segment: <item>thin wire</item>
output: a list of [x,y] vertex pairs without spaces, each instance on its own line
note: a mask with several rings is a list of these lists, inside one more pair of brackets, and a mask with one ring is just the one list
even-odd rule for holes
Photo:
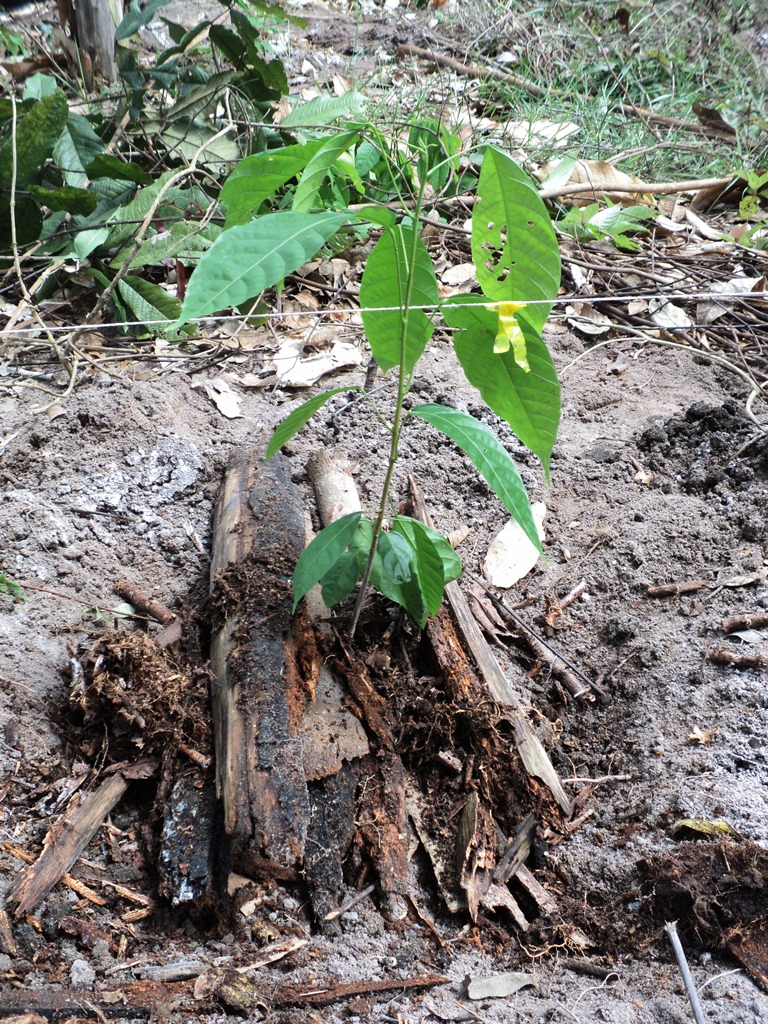
[[[710,292],[672,293],[661,295],[657,293],[640,293],[617,296],[571,295],[549,299],[531,300],[523,304],[527,306],[547,305],[556,306],[581,301],[594,305],[603,302],[611,303],[637,301],[664,298],[664,305],[673,300],[707,300],[713,304],[723,307],[724,312],[732,312],[723,300],[734,299],[749,303],[750,298],[768,301],[768,293],[762,291],[749,293],[737,292],[718,293],[714,295]],[[400,311],[400,306],[389,306],[319,309],[271,311],[259,312],[259,320],[285,320],[298,317],[320,317],[343,314],[351,316],[356,314]],[[98,329],[158,326],[165,326],[177,322],[170,319],[154,320],[116,321],[99,325],[91,325],[90,329],[98,333]],[[693,323],[681,327],[651,324],[638,330],[657,330],[661,328],[670,332],[698,328],[710,330],[729,329],[729,325],[712,323]],[[207,322],[218,323],[243,320],[242,314],[224,314],[193,318],[186,323],[203,324]],[[445,309],[466,309],[466,305],[447,303],[425,304],[412,307],[426,313],[439,312]],[[15,335],[34,334],[39,328],[14,327],[9,333]],[[72,331],[71,326],[49,326],[51,333]],[[495,307],[499,303],[488,301],[485,305]],[[578,314],[571,314],[572,318],[578,319]],[[0,340],[4,333],[0,329]]]

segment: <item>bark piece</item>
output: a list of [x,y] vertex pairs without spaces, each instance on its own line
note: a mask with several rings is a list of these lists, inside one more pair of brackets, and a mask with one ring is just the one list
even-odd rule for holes
[[314,486],[319,514],[322,524],[326,526],[345,515],[363,510],[355,482],[348,467],[323,450],[319,450],[311,456],[307,464],[307,472]]
[[304,547],[304,518],[299,491],[291,481],[289,460],[279,455],[262,467],[258,452],[236,452],[231,459],[215,512],[211,578],[214,604],[221,608],[223,620],[212,637],[212,664],[215,680],[213,704],[218,790],[223,801],[225,833],[250,838],[265,857],[286,865],[296,864],[303,854],[310,812],[303,760],[301,730],[304,708],[313,688],[313,667],[306,647],[312,635],[301,614],[292,619],[291,573]]
[[492,818],[487,808],[480,800],[476,792],[471,791],[460,816],[457,830],[456,845],[456,867],[459,883],[466,895],[469,913],[472,920],[476,922],[478,909],[483,902],[492,882],[495,857],[495,831]]
[[304,867],[313,910],[323,930],[336,933],[340,930],[335,915],[346,892],[342,866],[351,846],[355,832],[356,792],[361,779],[357,765],[343,764],[335,775],[331,775],[309,787],[312,815],[304,858]]
[[[458,584],[454,581],[447,585],[445,595],[457,623],[458,628],[494,700],[505,707],[508,719],[512,727],[518,752],[529,775],[539,778],[548,788],[562,810],[568,815],[571,803],[548,755],[527,718],[521,701],[484,638],[470,610],[467,602]],[[409,476],[409,486],[415,513],[426,524],[432,526],[432,521],[414,477]]]
[[213,879],[213,840],[215,833],[216,799],[215,788],[212,780],[202,780],[196,775],[185,775],[176,779],[166,804],[161,845],[158,862],[161,879],[159,886],[159,893],[176,905],[198,902],[205,899],[211,890]]
[[54,824],[44,840],[44,848],[39,858],[25,871],[12,891],[11,898],[16,904],[15,917],[23,918],[33,910],[77,860],[106,818],[119,801],[128,785],[121,775],[115,773],[93,792],[72,813],[68,812]]
[[314,700],[306,707],[303,726],[303,759],[306,778],[308,782],[325,778],[338,772],[344,762],[365,756],[370,750],[363,725],[344,705],[344,692],[335,677],[323,666],[320,670]]
[[526,816],[517,830],[516,834],[508,843],[494,871],[494,882],[506,882],[515,875],[524,864],[530,854],[531,846],[536,827],[536,816],[532,812]]

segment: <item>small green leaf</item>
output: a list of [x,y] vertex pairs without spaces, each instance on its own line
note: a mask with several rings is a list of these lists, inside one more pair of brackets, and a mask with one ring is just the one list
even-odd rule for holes
[[347,120],[362,114],[367,103],[366,98],[360,93],[353,90],[338,96],[327,96],[321,95],[298,105],[282,120],[281,126],[285,128],[321,126],[330,125],[340,119]]
[[161,334],[174,334],[178,332],[173,322],[178,318],[181,302],[158,285],[136,275],[128,274],[117,284],[117,294],[136,320],[146,324],[150,333]]
[[341,229],[348,219],[347,213],[306,214],[293,212],[279,212],[260,217],[248,224],[237,226],[223,232],[201,259],[189,282],[180,323],[232,306],[236,306],[281,281],[314,256],[331,236]]
[[[385,231],[373,249],[367,261],[360,287],[360,303],[363,322],[368,340],[379,367],[384,372],[399,364],[402,356],[406,374],[412,371],[434,330],[432,321],[420,307],[437,305],[438,287],[431,259],[424,244],[415,232],[417,228],[400,224]],[[413,277],[402,353],[400,343],[410,271]],[[411,266],[411,252],[415,257]]]
[[356,210],[356,218],[360,221],[379,225],[385,228],[393,228],[397,223],[397,216],[395,211],[385,206],[371,204],[365,206],[361,209]]
[[358,138],[358,132],[350,131],[336,134],[325,140],[322,146],[312,157],[305,167],[295,192],[292,207],[296,212],[310,212],[318,192],[330,169],[339,157],[354,145]]
[[530,507],[530,503],[518,471],[510,456],[490,430],[467,413],[445,406],[427,404],[414,407],[409,414],[425,420],[446,435],[467,455],[510,514],[518,523],[539,552],[543,553],[537,529]]
[[293,576],[294,611],[301,600],[315,584],[319,583],[327,575],[342,556],[350,543],[362,516],[362,512],[354,512],[342,517],[323,529],[310,543],[299,558]]
[[535,330],[540,332],[552,307],[552,301],[557,295],[560,279],[560,261],[558,245],[548,212],[533,182],[511,158],[490,145],[485,151],[477,190],[478,200],[472,217],[472,254],[478,282],[484,294],[491,300],[535,303],[526,310],[527,318]]
[[363,391],[361,386],[352,386],[333,389],[314,396],[305,402],[286,417],[274,430],[264,456],[265,460],[272,458],[291,438],[295,436],[312,417],[328,400],[339,394],[352,391]]
[[122,20],[115,30],[115,38],[117,42],[130,37],[152,21],[157,11],[168,4],[172,0],[151,0],[141,9],[138,0],[131,0]]

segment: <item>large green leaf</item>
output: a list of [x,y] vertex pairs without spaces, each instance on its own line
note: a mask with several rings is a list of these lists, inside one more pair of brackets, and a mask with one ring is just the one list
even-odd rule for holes
[[485,151],[477,191],[478,200],[472,218],[472,254],[478,282],[485,296],[491,300],[536,303],[527,308],[526,315],[533,328],[540,332],[548,316],[560,283],[560,259],[557,241],[548,212],[533,182],[511,158],[490,145]]
[[[131,260],[131,267],[135,270],[147,265],[157,265],[168,259],[179,259],[186,263],[196,263],[209,248],[221,232],[220,225],[210,223],[202,227],[199,221],[177,221],[169,223],[167,230],[149,235]],[[129,240],[111,261],[110,265],[115,268],[121,267],[133,250],[134,244],[133,240]]]
[[313,156],[304,169],[294,195],[292,208],[299,212],[308,212],[312,207],[318,192],[330,169],[339,157],[347,151],[357,140],[359,136],[359,132],[349,131],[335,134],[324,141],[322,146]]
[[526,310],[518,313],[518,322],[524,334],[530,370],[526,372],[516,361],[513,349],[497,355],[494,351],[494,343],[498,327],[498,311],[490,310],[474,296],[457,296],[443,304],[442,311],[447,324],[456,329],[453,339],[456,354],[467,378],[494,412],[506,421],[522,442],[541,459],[546,475],[549,480],[549,461],[556,438],[560,415],[560,391],[555,368],[548,350],[538,335],[524,319]]
[[293,575],[293,612],[301,600],[313,586],[322,580],[332,569],[348,548],[362,516],[362,512],[353,512],[337,520],[326,527],[311,541],[298,560]]
[[340,119],[348,120],[362,114],[365,108],[367,101],[363,94],[355,91],[350,91],[338,96],[332,96],[320,95],[304,103],[298,104],[281,122],[281,127],[317,127],[329,125]]
[[122,20],[115,30],[115,40],[120,41],[133,35],[152,21],[158,11],[172,0],[151,0],[141,9],[138,0],[131,0]]
[[136,275],[126,274],[124,278],[118,282],[116,290],[118,297],[138,322],[145,323],[150,334],[176,334],[176,327],[171,325],[179,315],[181,303],[176,297],[171,295],[158,285]]
[[[53,153],[54,161],[61,172],[65,183],[73,187],[85,187],[94,175],[88,173],[87,169],[97,155],[103,153],[104,143],[96,133],[87,118],[80,114],[70,113],[66,124],[54,147]],[[115,157],[110,157],[117,163],[124,163]],[[147,176],[147,182],[152,179]]]
[[328,239],[342,227],[349,217],[346,213],[305,214],[292,212],[279,212],[257,218],[248,224],[234,227],[224,232],[202,257],[189,282],[180,323],[230,306],[236,306],[279,282],[314,256]]
[[[67,122],[69,111],[68,103],[64,92],[58,88],[36,102],[28,112],[19,117],[16,127],[15,154],[16,164],[16,185],[19,189],[34,181],[39,181],[45,161],[51,154]],[[13,139],[8,137],[0,149],[0,185],[7,191],[11,186],[14,155]]]
[[275,428],[266,450],[265,455],[266,461],[273,456],[294,436],[299,432],[302,428],[323,405],[333,397],[341,393],[364,390],[359,386],[352,386],[333,389],[314,396],[305,402],[291,413]]
[[[438,288],[430,256],[414,227],[401,224],[385,231],[368,257],[360,288],[360,303],[363,322],[368,340],[379,367],[385,372],[403,361],[406,373],[411,373],[434,330],[431,320],[422,309],[412,307],[433,306],[438,303]],[[410,306],[403,335],[404,308],[408,298]],[[413,275],[412,288],[408,297],[408,279],[410,269]],[[401,335],[404,343],[401,352]]]
[[255,214],[266,199],[274,196],[279,189],[303,170],[312,158],[325,144],[325,140],[319,139],[300,145],[288,146],[278,150],[270,150],[247,157],[237,165],[222,186],[220,200],[226,208],[226,227],[247,223]]
[[531,512],[530,503],[518,471],[510,456],[490,430],[468,414],[446,406],[427,404],[414,407],[408,414],[425,420],[446,435],[467,455],[510,514],[518,523],[539,552],[543,553],[536,525]]
[[58,212],[65,211],[73,214],[86,216],[94,211],[97,206],[97,198],[86,189],[65,185],[53,190],[34,185],[29,185],[29,194],[39,203],[46,206],[51,212]]

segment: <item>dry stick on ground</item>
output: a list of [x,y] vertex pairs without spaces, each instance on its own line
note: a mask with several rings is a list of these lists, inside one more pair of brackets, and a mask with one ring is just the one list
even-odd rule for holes
[[176,614],[161,602],[148,596],[136,585],[126,580],[122,580],[115,583],[113,589],[116,595],[120,597],[142,613],[154,619],[162,625],[166,626],[177,618]]
[[727,633],[745,629],[760,629],[768,626],[768,613],[763,612],[761,613],[751,613],[738,615],[724,619],[721,624],[723,630]]
[[397,57],[412,56],[450,69],[469,77],[503,82],[520,88],[537,98],[546,98],[549,94],[559,95],[563,90],[552,88],[548,90],[520,76],[490,68],[468,65],[450,56],[410,44],[401,44],[397,50]]
[[614,109],[625,115],[639,118],[644,121],[664,127],[674,127],[694,134],[698,134],[708,138],[735,144],[738,138],[735,130],[730,132],[701,124],[689,122],[677,117],[661,115],[645,107],[629,103],[619,105]]
[[[563,788],[560,779],[526,715],[519,697],[492,652],[470,610],[465,597],[458,584],[454,580],[445,587],[445,596],[456,619],[460,631],[494,700],[506,708],[509,720],[513,727],[516,745],[526,770],[545,784],[566,814],[570,812],[570,801]],[[421,493],[413,476],[409,475],[409,487],[415,514],[427,525],[433,526],[432,520]]]
[[589,677],[555,649],[534,629],[521,618],[503,601],[495,595],[485,583],[473,574],[469,574],[483,589],[496,610],[506,621],[514,626],[515,632],[528,644],[535,656],[550,666],[575,698],[592,699],[590,689],[607,698],[608,692]]
[[57,821],[44,839],[44,849],[37,861],[26,871],[12,891],[12,898],[16,904],[15,917],[22,918],[32,911],[76,861],[112,809],[120,800],[127,787],[127,782],[119,773],[108,779],[73,812]]
[[768,655],[760,654],[742,654],[737,652],[733,652],[725,648],[717,648],[705,654],[707,659],[715,664],[737,668],[757,669],[767,667],[768,665]]

